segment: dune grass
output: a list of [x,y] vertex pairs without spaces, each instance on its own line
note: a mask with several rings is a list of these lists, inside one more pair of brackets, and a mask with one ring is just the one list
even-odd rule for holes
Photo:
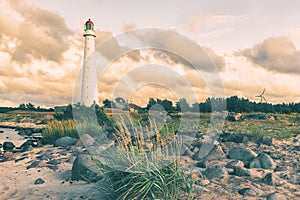
[[[133,122],[129,119],[126,120],[121,117],[117,124],[118,128],[115,137],[118,148],[117,155],[111,155],[108,162],[109,166],[104,164],[98,160],[96,160],[98,164],[103,170],[104,183],[99,189],[109,195],[114,199],[124,200],[129,199],[192,199],[193,180],[190,173],[179,164],[178,159],[180,155],[182,142],[180,138],[175,135],[174,130],[166,128],[163,130],[168,132],[165,137],[161,137],[154,121],[149,120],[149,126],[144,127],[141,125],[135,126]],[[117,166],[122,166],[121,168]]]
[[77,138],[78,138],[78,134],[76,129],[75,122],[72,120],[64,120],[60,121],[56,120],[53,120],[47,124],[47,126],[43,131],[42,136],[43,134],[42,142],[46,144],[53,144],[56,139],[59,138],[66,136]]

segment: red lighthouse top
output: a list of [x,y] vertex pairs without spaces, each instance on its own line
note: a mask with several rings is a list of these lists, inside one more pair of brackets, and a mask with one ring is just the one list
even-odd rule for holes
[[86,24],[94,24],[89,18],[88,21],[87,20]]

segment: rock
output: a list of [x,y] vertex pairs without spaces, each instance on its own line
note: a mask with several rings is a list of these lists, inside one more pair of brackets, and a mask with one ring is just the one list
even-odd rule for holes
[[53,155],[50,155],[49,153],[45,153],[43,154],[35,157],[38,159],[41,160],[49,160],[53,158]]
[[[206,161],[221,159],[226,158],[226,156],[222,149],[220,145],[213,144],[209,143],[203,143],[200,149],[196,153],[193,157],[193,159],[199,161],[199,160]],[[207,146],[207,150],[210,150],[210,152],[205,152],[205,145]],[[210,146],[213,145],[213,147]]]
[[205,171],[204,169],[203,176],[204,176],[209,179],[217,178],[221,178],[225,177],[228,173],[227,169],[225,167],[216,165],[214,166],[208,167]]
[[39,178],[35,180],[34,184],[38,185],[39,184],[43,184],[45,181],[41,178]]
[[73,164],[72,169],[72,180],[83,180],[89,182],[94,182],[99,180],[103,178],[98,174],[101,172],[101,169],[92,158],[92,156],[88,154],[81,154],[79,155],[78,155]]
[[75,146],[83,146],[88,147],[93,145],[95,141],[93,137],[88,134],[83,134],[79,139]]
[[26,156],[23,156],[17,159],[15,159],[15,162],[19,162],[19,161],[29,158],[28,155],[24,155]]
[[238,193],[244,196],[253,196],[253,197],[262,195],[262,191],[256,188],[244,188],[240,190],[239,189]]
[[195,184],[201,186],[205,186],[210,184],[210,181],[205,179],[200,179],[202,180],[195,181]]
[[54,145],[56,147],[61,146],[63,147],[75,145],[77,143],[78,139],[66,136],[66,137],[59,138],[55,140]]
[[287,171],[289,169],[285,166],[278,166],[274,169],[274,173],[275,172]]
[[223,141],[226,142],[242,143],[244,138],[244,135],[242,134],[227,134],[223,136]]
[[270,194],[265,198],[268,200],[285,200],[288,198],[283,197],[285,196],[276,192]]
[[227,163],[225,167],[228,168],[233,168],[237,166],[242,167],[244,167],[244,163],[243,162],[238,160],[233,160],[235,161],[231,161]]
[[15,145],[11,142],[4,142],[3,145],[3,150],[6,151],[12,151],[15,147]]
[[14,154],[12,152],[8,151],[6,152],[4,152],[2,160],[3,162],[8,161],[14,160]]
[[251,176],[251,174],[248,169],[247,169],[243,167],[237,166],[233,166],[234,171],[233,171],[232,175],[239,176],[239,177],[246,176]]
[[274,144],[274,139],[270,137],[264,136],[263,136],[260,141],[260,143],[266,145],[270,146]]
[[276,168],[276,164],[273,160],[268,154],[262,153],[258,155],[254,160],[250,162],[250,166],[248,167],[253,168],[257,168],[270,169],[274,169]]
[[258,155],[253,151],[252,150],[241,147],[235,147],[231,149],[228,156],[231,159],[240,160],[245,162],[249,161],[253,159]]
[[45,163],[48,164],[53,165],[57,165],[61,163],[61,160],[58,160],[55,159],[51,160]]
[[28,166],[26,168],[28,169],[32,168],[36,168],[38,165],[39,167],[40,161],[35,161],[33,162]]
[[270,173],[266,175],[262,180],[262,182],[263,182],[269,185],[274,186],[279,186],[283,184],[283,181],[276,175],[272,173]]

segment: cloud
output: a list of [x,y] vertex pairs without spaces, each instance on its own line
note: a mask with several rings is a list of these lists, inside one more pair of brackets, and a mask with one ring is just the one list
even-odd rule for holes
[[122,28],[122,32],[126,32],[137,28],[137,25],[134,23],[123,23]]
[[177,32],[164,29],[138,29],[140,30],[130,31],[125,33],[111,38],[105,41],[96,47],[96,50],[99,55],[106,58],[109,62],[120,57],[126,57],[136,62],[140,62],[142,60],[148,59],[147,56],[142,56],[141,51],[151,49],[148,52],[148,56],[154,55],[156,59],[164,61],[169,64],[180,64],[190,69],[194,69],[211,72],[217,72],[223,69],[225,65],[223,57],[218,55],[211,49],[206,47],[202,47],[196,42]]
[[63,57],[63,53],[68,50],[70,43],[69,38],[73,33],[66,25],[64,19],[56,13],[33,6],[25,1],[13,0],[11,1],[5,1],[1,3],[0,12],[0,39],[5,36],[15,40],[15,47],[11,51],[11,60],[20,63],[29,63],[33,59],[47,60],[57,62],[61,62]]
[[286,37],[273,37],[263,41],[262,43],[257,44],[251,48],[241,51],[236,55],[241,55],[247,58],[251,62],[269,71],[280,73],[295,74],[300,75],[300,51],[296,49],[293,43]]

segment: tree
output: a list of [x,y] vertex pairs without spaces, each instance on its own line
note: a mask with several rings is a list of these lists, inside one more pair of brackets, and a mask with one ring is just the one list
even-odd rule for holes
[[103,105],[104,103],[103,108],[116,108],[116,106],[114,102],[107,99],[103,100]]
[[181,98],[180,97],[179,102],[176,103],[176,110],[179,112],[189,112],[190,110],[190,106],[185,98]]
[[18,109],[22,110],[26,110],[26,105],[23,103],[19,105]]

